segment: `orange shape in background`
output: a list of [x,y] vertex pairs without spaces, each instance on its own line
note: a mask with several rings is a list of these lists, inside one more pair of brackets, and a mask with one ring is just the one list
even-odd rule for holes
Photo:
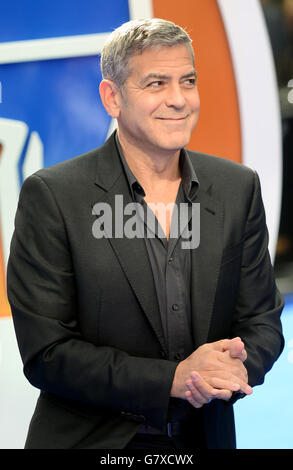
[[0,318],[3,317],[11,315],[11,312],[9,304],[7,299],[6,292],[6,282],[5,278],[4,261],[3,253],[2,249],[1,230],[1,225],[0,228]]
[[[0,317],[10,316],[11,312],[10,307],[7,299],[6,292],[6,285],[5,272],[4,265],[3,246],[1,236],[1,217],[0,220]],[[1,142],[0,144],[0,161],[3,148]]]
[[236,161],[241,163],[241,136],[240,117],[236,84],[230,50],[220,11],[216,0],[164,0],[153,0],[153,11],[155,17],[173,21],[186,29],[192,38],[196,61],[196,66],[198,73],[198,84],[201,102],[199,121],[194,131],[188,148],[205,153],[209,153]]

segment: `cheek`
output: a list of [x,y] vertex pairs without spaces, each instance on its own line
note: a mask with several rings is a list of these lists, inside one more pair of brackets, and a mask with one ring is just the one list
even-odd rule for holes
[[195,102],[196,110],[199,111],[200,109],[200,99],[198,91],[197,92]]
[[164,100],[155,93],[151,94],[144,98],[143,102],[139,104],[141,104],[140,108],[142,112],[145,116],[152,116],[162,108],[164,104]]
[[197,92],[195,96],[193,96],[191,104],[192,108],[195,112],[199,112],[200,106],[200,100],[198,92]]

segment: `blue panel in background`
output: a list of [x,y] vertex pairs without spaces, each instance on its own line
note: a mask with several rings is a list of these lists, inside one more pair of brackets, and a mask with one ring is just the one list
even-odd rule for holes
[[37,131],[44,146],[44,166],[48,166],[87,151],[102,144],[107,136],[110,120],[100,100],[98,86],[101,78],[98,57],[82,57],[78,58],[61,59],[3,65],[1,71],[2,93],[2,102],[0,108],[0,116],[9,119],[22,121],[28,125],[30,132]]
[[62,0],[14,0],[1,2],[0,19],[0,42],[52,37],[87,34],[111,31],[122,23],[129,20],[129,15],[128,0],[122,0],[109,1],[101,0]]
[[[0,74],[2,93],[2,101],[0,105],[0,117],[14,121],[20,121],[28,126],[29,132],[18,163],[20,185],[23,180],[22,169],[30,137],[36,130],[43,146],[44,167],[49,166],[83,153],[104,143],[111,121],[100,100],[98,88],[101,77],[98,54],[97,56],[45,60],[1,65]],[[99,0],[74,0],[52,1],[16,0],[11,2],[5,2],[1,5],[0,20],[0,42],[62,36],[109,32],[124,22],[129,20],[128,0],[103,1]]]
[[293,420],[292,389],[293,391],[293,295],[286,297],[286,303],[282,317],[282,321],[285,339],[285,347],[282,354],[271,370],[266,376],[264,384],[258,387],[255,387],[252,395],[243,399],[238,401],[234,406],[237,436],[237,447],[241,449],[293,449],[293,434],[292,430]]

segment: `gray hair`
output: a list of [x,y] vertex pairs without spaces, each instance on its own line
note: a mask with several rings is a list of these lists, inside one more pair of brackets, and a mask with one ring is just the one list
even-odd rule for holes
[[182,44],[186,44],[190,51],[193,62],[194,64],[194,53],[191,45],[192,41],[188,34],[184,29],[170,21],[163,20],[163,19],[154,18],[152,19],[132,20],[123,24],[111,33],[103,48],[101,56],[101,69],[103,78],[113,81],[117,86],[122,87],[128,77],[129,73],[128,63],[131,56],[141,53],[147,48],[168,46],[170,47]]

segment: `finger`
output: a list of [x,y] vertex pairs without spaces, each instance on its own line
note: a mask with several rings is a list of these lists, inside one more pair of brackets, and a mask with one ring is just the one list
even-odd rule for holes
[[236,377],[224,378],[215,377],[211,377],[208,382],[213,388],[221,390],[228,390],[232,392],[235,392],[240,390],[241,386],[238,382]]
[[202,404],[207,403],[209,400],[213,398],[215,390],[196,372],[192,372],[190,375],[190,379],[185,382],[187,387],[192,394],[192,397],[198,402]]
[[[228,389],[217,389],[212,387],[208,387],[206,382],[203,380],[197,380],[194,382],[193,380],[191,385],[189,384],[190,380],[186,382],[190,389],[185,395],[190,403],[197,408],[201,407],[205,404],[210,403],[214,399],[219,399],[227,401],[232,397],[232,391]],[[235,391],[239,390],[239,386],[237,386]],[[202,395],[204,392],[204,396]]]
[[229,351],[231,358],[239,358],[243,363],[247,358],[247,353],[245,349],[245,346],[240,337],[234,337],[236,338],[229,339],[225,339],[217,341],[212,343],[208,343],[208,346],[214,350],[220,352],[224,352]]
[[206,371],[202,373],[202,379],[211,387],[210,392],[212,394],[214,393],[214,389],[221,390],[221,389],[228,390],[232,392],[241,391],[247,394],[251,394],[253,390],[247,383],[247,378],[245,377],[243,381],[239,375],[235,375],[227,370],[213,370],[211,371]]
[[[217,393],[217,390],[213,387],[212,387],[208,381],[204,379],[201,375],[194,371],[190,374],[193,389],[203,397],[204,401],[204,403],[206,403],[215,397]],[[191,381],[187,381],[188,384]]]
[[[242,380],[239,376],[235,375],[231,375],[228,380],[228,382],[226,381],[222,384],[220,384],[220,388],[222,388],[226,383],[226,388],[227,388],[232,391],[240,391],[246,394],[246,395],[250,395],[253,391],[252,387],[248,384],[246,379]],[[221,383],[221,379],[220,382]]]
[[214,380],[211,380],[212,385],[214,384],[215,387],[219,386],[219,388],[226,388],[232,391],[240,391],[248,395],[250,395],[253,391],[252,387],[247,383],[247,379],[245,376],[244,380],[240,377],[237,375],[233,375],[232,373],[228,379],[216,378]]
[[229,349],[230,344],[231,340],[229,339],[224,339],[209,343],[208,343],[211,348],[217,351],[222,352],[223,352]]
[[247,381],[247,370],[243,363],[241,359],[237,358],[232,358],[229,350],[226,350],[225,352],[219,355],[218,356],[218,361],[222,363],[222,369],[232,373],[235,375],[239,376],[242,380]]
[[240,359],[242,363],[243,362],[246,361],[247,357],[247,352],[244,347],[244,349],[236,351],[234,350],[228,351],[230,355],[231,358]]
[[232,358],[238,358],[242,360],[244,357],[244,355],[246,360],[247,354],[245,350],[245,346],[243,342],[239,339],[237,338],[235,342],[235,340],[231,340],[229,350],[230,354]]
[[188,391],[185,392],[185,396],[187,400],[190,404],[196,408],[201,408],[203,406],[204,402],[196,400],[192,392],[188,390]]
[[242,352],[244,348],[245,350],[245,346],[243,342],[240,337],[234,337],[234,338],[227,340],[223,340],[222,346],[223,348],[223,352],[229,350],[231,354],[232,357],[238,357]]
[[[199,377],[195,377],[194,380],[190,379],[185,382],[187,387],[191,394],[192,399],[198,403],[202,405],[208,401],[211,397],[211,396],[208,390],[210,388],[207,383],[204,386],[204,381]],[[188,394],[189,398],[190,394]]]
[[211,377],[209,380],[209,384],[214,388],[222,390],[223,389],[231,391],[231,393],[234,392],[240,391],[246,393],[244,394],[250,395],[253,391],[252,387],[250,386],[245,382],[241,380],[236,376],[232,376],[228,378]]
[[240,337],[233,337],[235,338],[227,339],[223,339],[210,343],[206,343],[215,350],[218,351],[223,352],[229,349],[230,349],[232,343],[233,346],[234,344],[239,342],[242,343],[242,341]]
[[244,342],[238,337],[231,339],[230,346],[230,353],[231,357],[238,357],[243,363],[247,358],[247,351],[246,351]]
[[185,393],[185,396],[189,403],[196,408],[199,408],[203,406],[208,400],[207,398],[203,396],[199,390],[197,388],[195,384],[198,379],[194,381],[190,379],[186,381],[186,385],[188,389]]
[[232,391],[227,389],[220,389],[222,390],[218,390],[217,395],[216,394],[215,398],[222,400],[228,401],[232,396]]

